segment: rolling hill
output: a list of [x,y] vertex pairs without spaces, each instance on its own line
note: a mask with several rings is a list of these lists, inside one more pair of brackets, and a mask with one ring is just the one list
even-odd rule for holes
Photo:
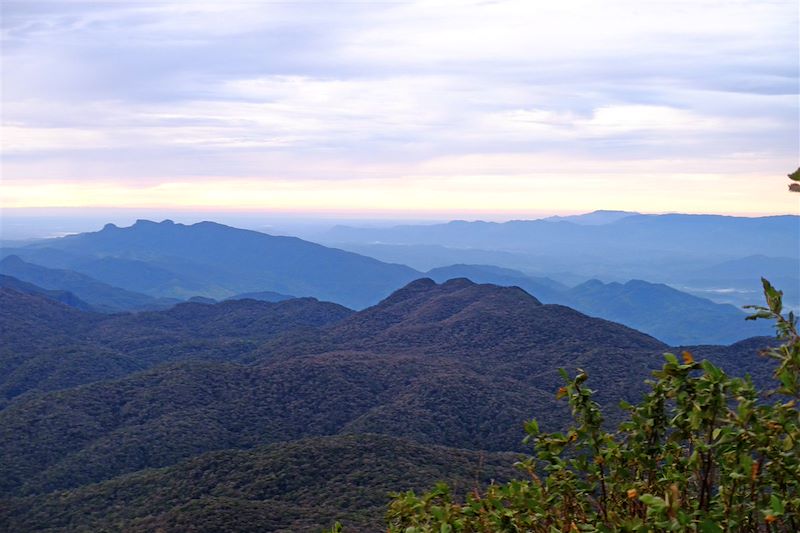
[[21,395],[62,389],[106,379],[119,378],[155,365],[182,359],[233,359],[254,349],[260,342],[286,331],[321,326],[347,317],[353,312],[341,306],[312,299],[295,299],[277,303],[248,300],[224,302],[216,305],[185,303],[164,311],[109,315],[82,312],[39,295],[25,294],[10,288],[1,288],[0,293],[0,331],[3,341],[0,347],[0,408]]

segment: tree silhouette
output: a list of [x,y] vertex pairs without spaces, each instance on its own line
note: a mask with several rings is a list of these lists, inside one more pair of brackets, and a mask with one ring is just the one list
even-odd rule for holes
[[797,183],[791,183],[789,186],[789,190],[793,192],[800,192],[800,166],[798,169],[788,175],[789,179]]

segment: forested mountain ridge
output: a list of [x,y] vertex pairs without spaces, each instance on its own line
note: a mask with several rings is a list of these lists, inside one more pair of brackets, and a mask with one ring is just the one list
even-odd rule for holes
[[652,283],[640,280],[632,280],[625,283],[604,283],[598,280],[591,280],[569,288],[550,279],[530,277],[519,271],[483,265],[454,265],[432,270],[427,274],[440,282],[455,276],[467,277],[478,283],[490,283],[502,286],[518,286],[535,295],[544,302],[565,305],[590,315],[620,323],[649,334],[669,344],[728,344],[750,337],[771,334],[771,328],[768,324],[745,321],[746,313],[729,304],[720,304],[679,291],[664,284]]
[[[568,414],[552,393],[561,385],[556,368],[585,368],[601,391],[597,400],[610,409],[622,398],[634,401],[644,390],[642,382],[669,348],[656,339],[618,324],[590,317],[560,305],[544,304],[520,288],[478,284],[462,278],[440,283],[420,278],[358,313],[335,304],[300,298],[273,303],[252,300],[181,304],[168,310],[110,315],[83,312],[37,295],[0,288],[0,330],[6,340],[1,353],[6,403],[0,413],[1,525],[7,528],[67,530],[102,529],[185,531],[190,524],[200,532],[226,527],[244,531],[317,531],[336,517],[356,531],[372,531],[380,523],[388,489],[422,488],[443,479],[465,488],[511,477],[509,450],[522,451],[522,421],[536,416],[544,427],[559,428]],[[769,362],[752,356],[768,339],[754,339],[728,347],[701,346],[688,348],[761,379],[770,374]],[[317,488],[312,493],[302,486],[306,481]]]
[[322,326],[350,315],[352,311],[339,305],[308,298],[294,299],[276,303],[247,300],[224,302],[214,305],[186,303],[161,311],[108,315],[85,313],[38,295],[24,294],[10,288],[1,288],[0,293],[0,332],[3,340],[0,349],[0,409],[10,400],[25,393],[51,391],[106,379],[117,378],[165,362],[189,358],[200,359],[232,360],[254,349],[264,340],[291,329]]
[[[165,221],[158,223],[141,220],[126,229],[109,224],[101,231],[39,241],[20,248],[2,249],[7,272],[46,289],[70,291],[99,311],[113,312],[170,307],[180,299],[206,302],[245,297],[275,301],[287,298],[289,294],[314,297],[361,309],[373,304],[422,274],[408,267],[388,263],[289,237],[278,237],[208,222],[188,226]],[[546,303],[557,303],[641,330],[671,344],[694,343],[731,343],[750,336],[768,334],[767,327],[759,323],[743,323],[744,313],[727,304],[712,302],[660,284],[634,280],[623,283],[585,283],[586,276],[566,284],[544,276],[532,276],[517,270],[490,265],[454,264],[430,270],[426,275],[440,283],[461,276],[476,282],[520,287]],[[584,223],[561,221],[520,221],[523,234],[528,222],[553,226],[568,225],[578,232],[612,225],[639,215],[622,213],[600,213]],[[738,289],[705,288],[709,266],[688,257],[683,261],[690,265],[686,284],[699,275],[697,289],[687,285],[687,290],[706,296],[737,293]],[[731,273],[742,272],[752,261],[720,263],[719,268]],[[775,269],[790,277],[792,258],[774,259]],[[668,259],[657,255],[646,261],[658,263]],[[420,226],[420,232],[434,231],[436,227]],[[733,278],[729,280],[736,288],[744,281]],[[494,251],[498,260],[508,252]],[[605,258],[597,267],[606,269]],[[605,222],[623,215],[623,219]],[[577,263],[587,263],[585,256]]]
[[[522,450],[521,421],[536,415],[545,427],[558,427],[566,414],[552,394],[560,382],[556,368],[586,368],[603,392],[597,397],[605,406],[614,406],[622,398],[633,400],[644,390],[641,382],[669,347],[653,338],[620,325],[586,316],[564,306],[543,304],[520,289],[475,284],[462,278],[440,284],[421,278],[371,308],[355,313],[335,305],[300,299],[271,304],[249,300],[207,304],[183,304],[167,311],[109,316],[87,314],[47,300],[6,290],[5,299],[25,302],[4,317],[19,331],[11,354],[35,353],[36,343],[24,345],[28,332],[45,345],[51,337],[79,332],[80,354],[98,346],[107,352],[86,364],[89,369],[121,357],[114,374],[94,377],[84,386],[21,395],[0,412],[0,467],[5,473],[0,489],[7,495],[40,495],[56,490],[72,489],[154,467],[168,467],[206,452],[282,443],[306,437],[375,433],[411,439],[419,443],[480,450]],[[302,330],[284,327],[288,317],[306,321]],[[719,348],[722,359],[735,357],[738,351]],[[30,319],[24,318],[27,306],[41,308]],[[750,368],[745,357],[735,360],[743,372]],[[61,352],[63,363],[81,365]],[[11,363],[28,368],[18,355]]]

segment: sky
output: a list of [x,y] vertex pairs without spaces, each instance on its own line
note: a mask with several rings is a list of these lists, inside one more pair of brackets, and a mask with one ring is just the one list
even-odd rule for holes
[[6,212],[29,208],[202,210],[357,215],[514,217],[605,209],[757,215],[800,212],[800,195],[788,195],[786,176],[800,161],[798,6],[796,0],[652,1],[626,0],[359,2],[1,1],[2,141],[0,204]]

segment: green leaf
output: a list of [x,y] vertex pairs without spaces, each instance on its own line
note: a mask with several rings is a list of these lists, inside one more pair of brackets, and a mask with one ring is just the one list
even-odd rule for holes
[[722,533],[723,529],[715,522],[707,518],[700,522],[699,526],[699,530],[703,533]]
[[539,435],[539,426],[537,420],[531,419],[525,423],[524,427],[527,434],[532,435]]
[[762,277],[761,279],[768,306],[771,311],[777,315],[781,313],[782,309],[782,291],[776,290],[769,281]]
[[783,515],[785,510],[784,503],[776,494],[772,494],[770,500],[770,504],[773,514],[777,516]]
[[668,507],[664,499],[650,494],[642,494],[639,499],[649,507],[657,511],[662,511]]

